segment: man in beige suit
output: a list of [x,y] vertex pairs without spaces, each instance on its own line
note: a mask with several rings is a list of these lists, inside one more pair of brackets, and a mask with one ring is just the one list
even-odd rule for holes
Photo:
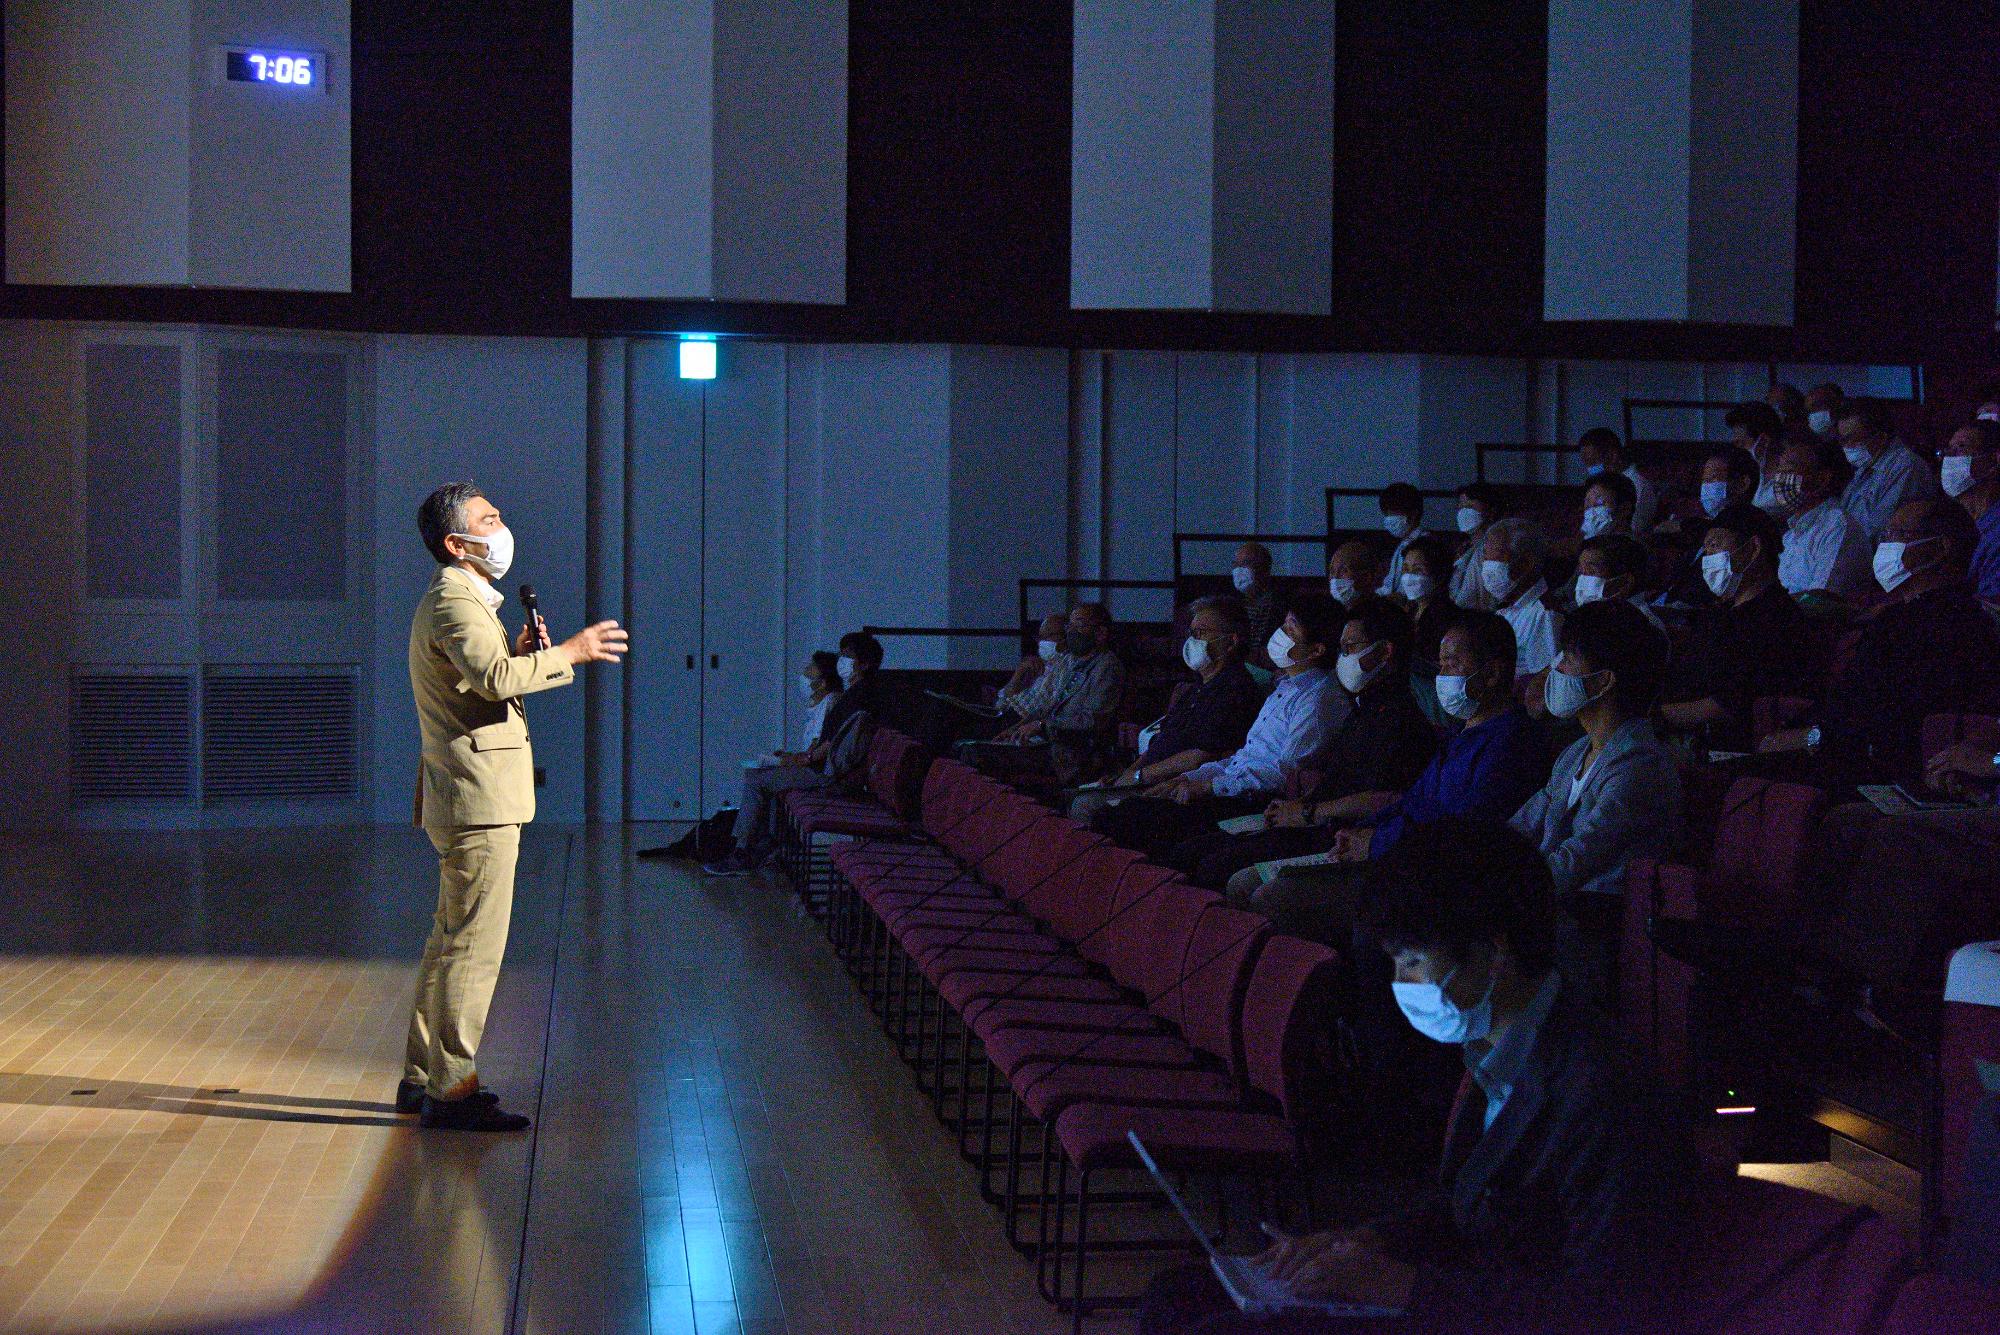
[[425,1127],[490,1131],[524,1130],[530,1119],[499,1109],[497,1097],[480,1087],[475,1061],[506,944],[521,826],[535,815],[534,765],[522,697],[572,682],[577,665],[619,661],[628,637],[614,620],[598,623],[553,646],[539,617],[510,642],[497,613],[505,597],[491,584],[511,566],[514,542],[498,511],[471,483],[439,487],[419,508],[419,531],[439,567],[414,616],[407,657],[422,743],[415,817],[440,855],[439,905],[421,962],[397,1109],[420,1113]]

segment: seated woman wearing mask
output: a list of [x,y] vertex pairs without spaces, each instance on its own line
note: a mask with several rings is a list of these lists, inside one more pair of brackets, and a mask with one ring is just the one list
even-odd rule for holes
[[1435,684],[1440,640],[1459,611],[1450,594],[1452,563],[1451,550],[1444,538],[1426,534],[1411,542],[1403,554],[1403,568],[1397,580],[1396,596],[1407,606],[1415,626],[1410,676],[1412,693],[1425,717],[1436,727],[1447,727],[1450,721],[1438,704]]
[[1491,607],[1490,598],[1483,588],[1481,571],[1486,531],[1505,516],[1505,508],[1498,488],[1481,480],[1462,486],[1457,495],[1456,526],[1463,539],[1463,546],[1454,560],[1450,576],[1451,601],[1462,608]]
[[1611,998],[1611,967],[1622,919],[1625,867],[1633,856],[1662,856],[1675,847],[1681,832],[1682,792],[1672,751],[1657,738],[1648,719],[1659,687],[1663,656],[1656,631],[1636,609],[1623,602],[1597,602],[1580,608],[1562,624],[1559,659],[1546,680],[1544,696],[1551,717],[1578,722],[1585,733],[1558,758],[1546,786],[1523,805],[1509,823],[1536,843],[1549,863],[1559,904],[1558,947],[1566,975],[1587,995],[1608,1006]]
[[[1293,1237],[1268,1228],[1273,1244],[1256,1259],[1264,1271],[1298,1298],[1343,1300],[1407,1314],[1399,1317],[1250,1316],[1237,1312],[1207,1266],[1179,1268],[1155,1279],[1141,1306],[1139,1335],[1243,1335],[1368,1330],[1579,1331],[1635,1329],[1689,1301],[1680,1285],[1659,1282],[1684,1224],[1696,1174],[1689,1119],[1675,1101],[1624,1062],[1620,1034],[1554,965],[1557,916],[1547,863],[1519,836],[1490,823],[1448,818],[1412,831],[1369,879],[1361,901],[1364,929],[1393,969],[1390,982],[1369,987],[1363,1000],[1396,1016],[1398,1028],[1462,1053],[1463,1091],[1450,1120],[1435,1182],[1398,1211],[1365,1224]],[[1415,1117],[1420,1110],[1398,1099],[1383,1109],[1387,1119]]]

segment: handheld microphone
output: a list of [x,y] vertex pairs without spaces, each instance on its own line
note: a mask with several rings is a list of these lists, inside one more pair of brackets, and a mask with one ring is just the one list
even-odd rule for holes
[[537,647],[542,648],[548,647],[548,640],[541,628],[537,596],[534,587],[530,584],[521,584],[518,591],[525,612]]

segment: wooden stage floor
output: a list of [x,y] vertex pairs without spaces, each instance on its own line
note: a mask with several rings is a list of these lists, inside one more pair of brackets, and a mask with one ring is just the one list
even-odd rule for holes
[[425,1134],[391,1108],[415,963],[435,899],[435,859],[421,834],[400,828],[0,838],[0,1328],[0,1332],[243,1330],[865,1335],[1067,1331],[1035,1294],[1033,1280],[813,926],[790,910],[788,894],[754,879],[708,882],[684,869],[633,860],[630,849],[664,840],[662,828],[535,828],[524,841],[511,944],[481,1062],[484,1079],[538,1123],[528,1136]]

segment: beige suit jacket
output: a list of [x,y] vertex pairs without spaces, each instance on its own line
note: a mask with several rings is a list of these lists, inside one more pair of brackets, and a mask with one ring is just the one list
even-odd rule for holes
[[414,615],[409,645],[409,669],[421,737],[419,796],[421,824],[431,829],[475,825],[527,823],[536,812],[532,752],[522,696],[572,682],[575,670],[554,648],[523,656],[514,656],[506,629],[481,595],[474,577],[455,567],[441,566]]

